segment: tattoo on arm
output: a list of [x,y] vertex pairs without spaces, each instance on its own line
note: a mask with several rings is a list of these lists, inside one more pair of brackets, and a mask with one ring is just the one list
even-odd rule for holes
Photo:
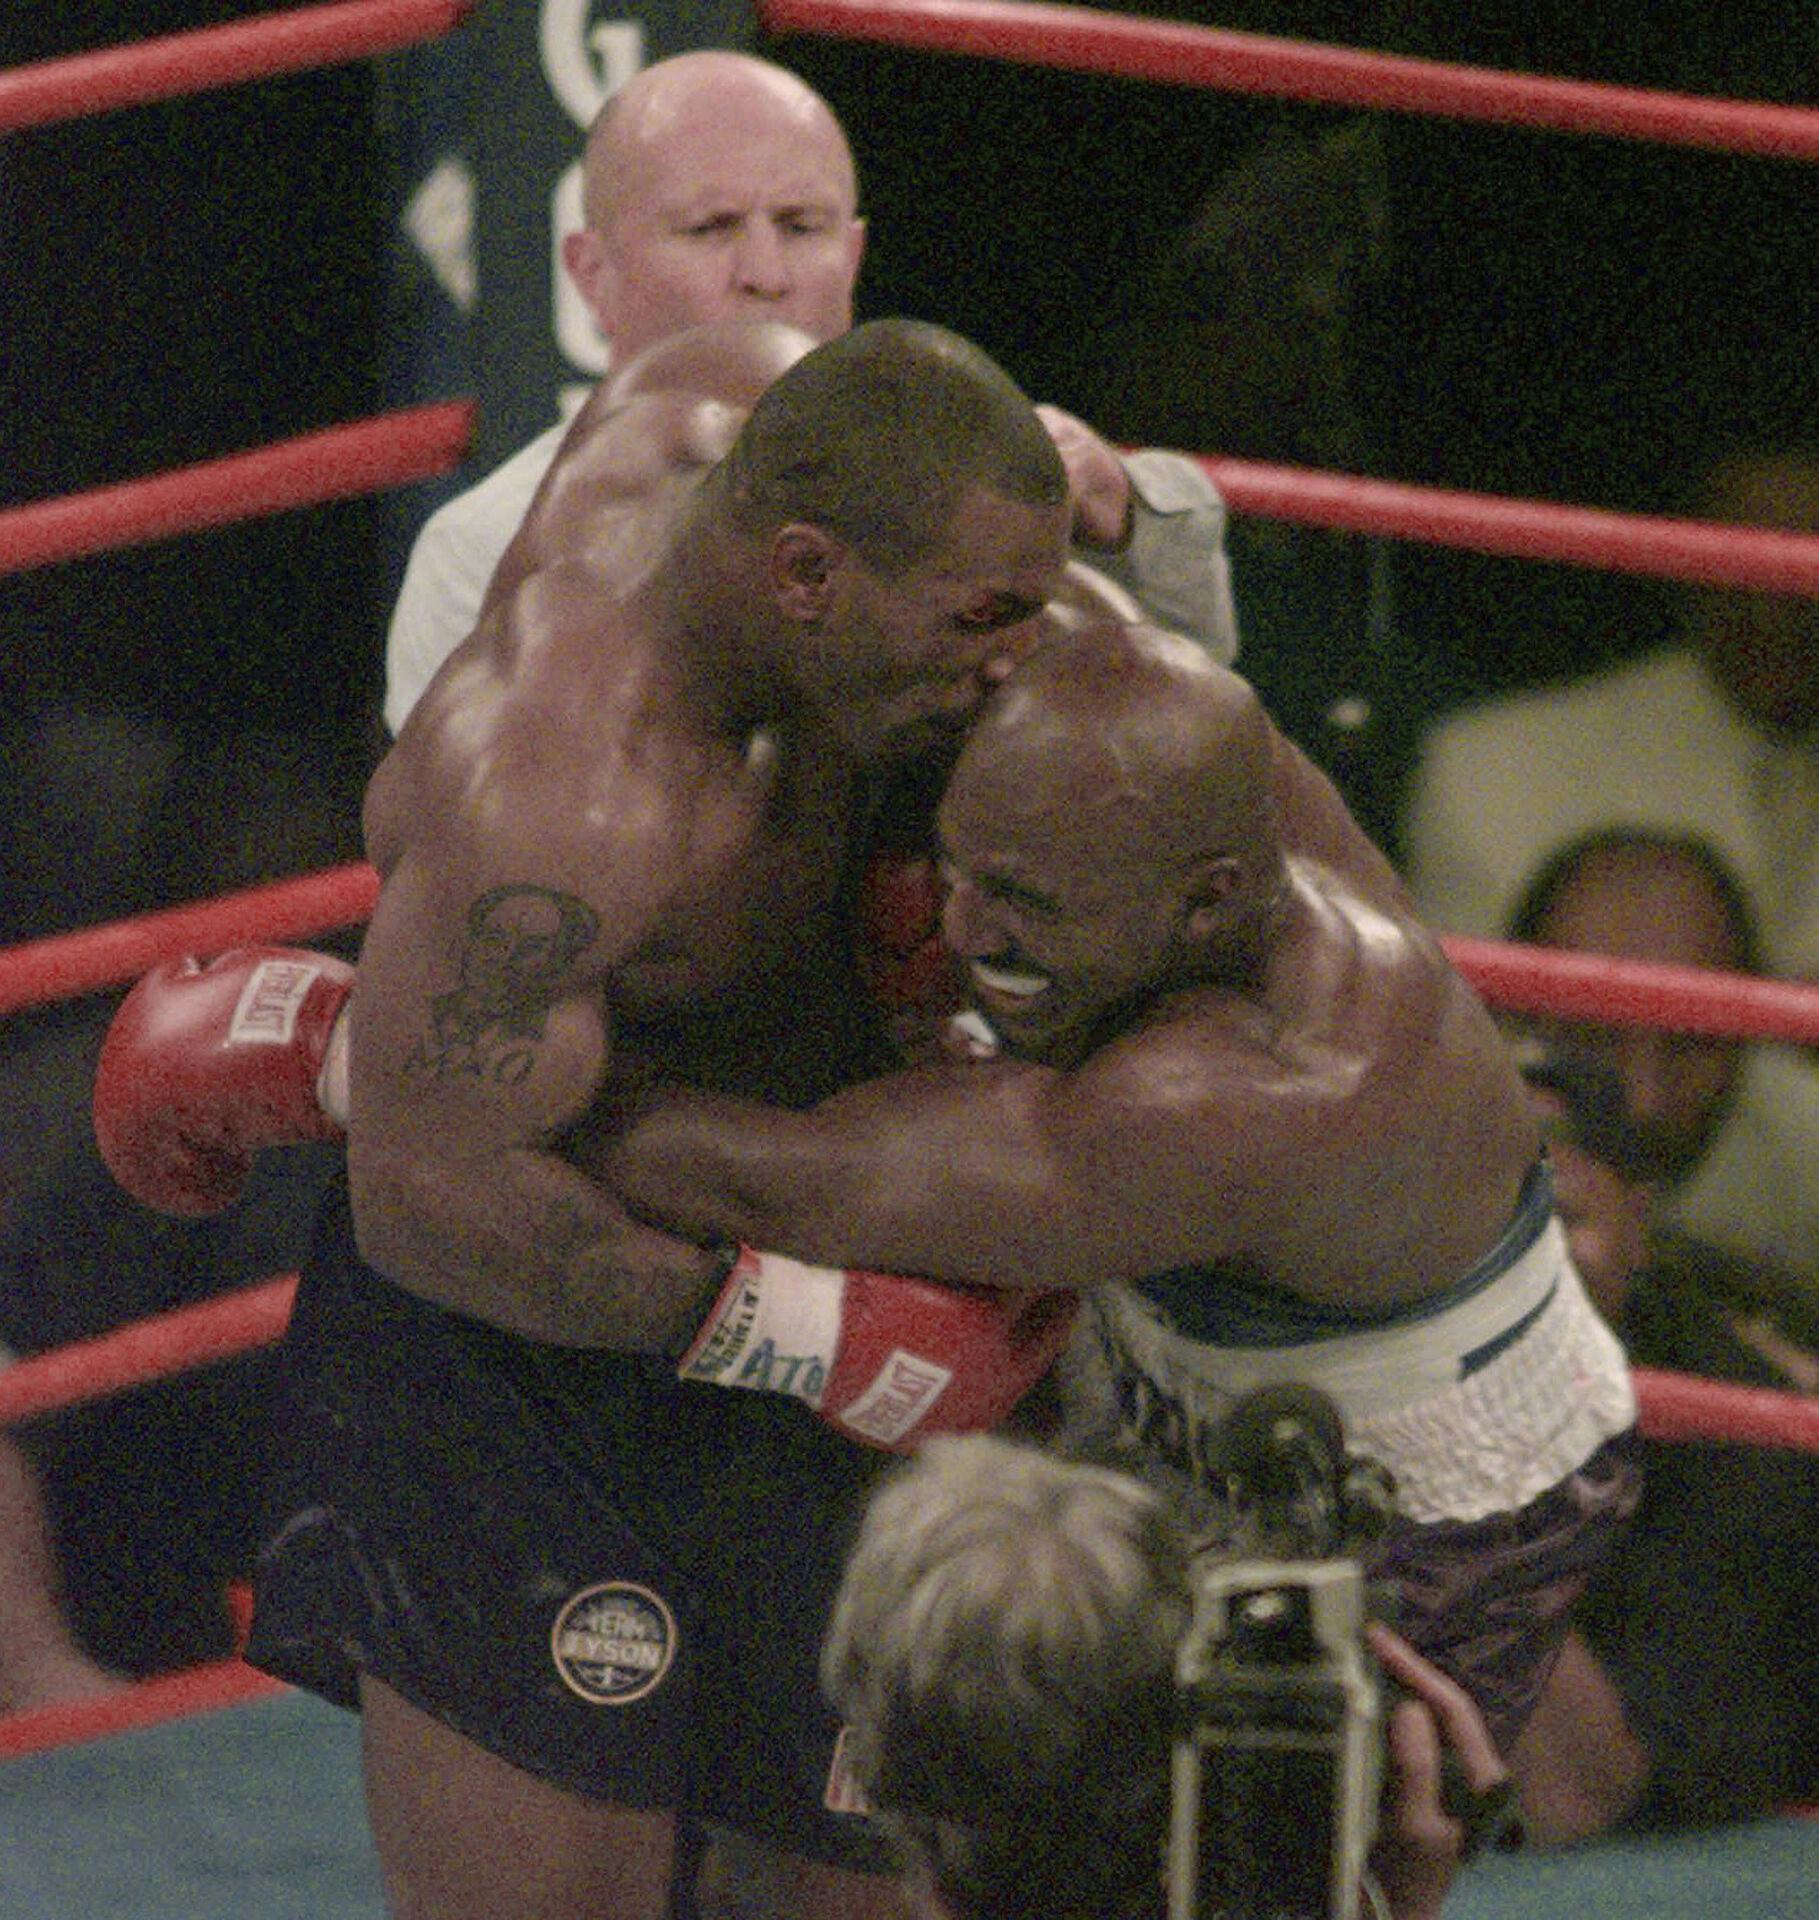
[[460,985],[431,999],[429,1025],[404,1064],[406,1073],[434,1079],[473,1077],[502,1086],[516,1086],[533,1070],[551,1007],[562,997],[562,984],[570,964],[594,941],[599,929],[599,916],[581,899],[536,886],[508,885],[487,890],[469,908],[459,967]]

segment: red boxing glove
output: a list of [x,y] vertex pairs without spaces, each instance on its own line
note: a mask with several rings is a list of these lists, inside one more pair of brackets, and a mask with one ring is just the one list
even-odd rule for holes
[[1021,1293],[803,1263],[742,1247],[720,1295],[678,1367],[683,1380],[785,1393],[807,1402],[827,1424],[849,1438],[880,1448],[907,1453],[930,1434],[978,1432],[997,1426],[1045,1374],[1067,1341],[1078,1301],[1072,1292]]
[[353,967],[331,956],[301,950],[254,948],[229,952],[205,964],[191,957],[163,964],[143,977],[127,995],[109,1028],[98,1059],[93,1104],[96,1139],[104,1160],[121,1187],[144,1204],[170,1214],[200,1216],[224,1210],[238,1198],[260,1149],[340,1137],[341,1127],[322,1107],[317,1086],[355,976]]
[[911,1015],[938,1021],[965,1005],[964,975],[940,937],[943,890],[932,857],[888,848],[872,854],[861,879],[857,905],[858,961],[869,993],[886,1016]]

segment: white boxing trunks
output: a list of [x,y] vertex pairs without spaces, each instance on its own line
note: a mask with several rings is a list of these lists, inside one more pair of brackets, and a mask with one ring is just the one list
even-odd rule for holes
[[1623,1349],[1591,1304],[1568,1250],[1544,1166],[1531,1173],[1511,1226],[1491,1255],[1446,1294],[1399,1315],[1357,1324],[1298,1316],[1291,1302],[1275,1319],[1207,1274],[1192,1295],[1193,1275],[1099,1289],[1092,1297],[1125,1435],[1200,1478],[1214,1432],[1240,1397],[1259,1386],[1289,1382],[1311,1385],[1328,1395],[1338,1407],[1351,1451],[1377,1460],[1395,1475],[1400,1513],[1410,1522],[1471,1521],[1522,1508],[1584,1465],[1602,1444],[1635,1424],[1635,1400]]

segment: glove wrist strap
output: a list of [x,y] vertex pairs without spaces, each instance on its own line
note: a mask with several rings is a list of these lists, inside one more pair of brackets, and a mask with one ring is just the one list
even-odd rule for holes
[[786,1393],[819,1407],[838,1349],[846,1275],[840,1271],[742,1247],[719,1297],[678,1367],[684,1380]]

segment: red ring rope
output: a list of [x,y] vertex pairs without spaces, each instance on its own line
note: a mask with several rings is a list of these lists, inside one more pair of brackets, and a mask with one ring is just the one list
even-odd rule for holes
[[[1819,986],[1451,935],[1441,940],[1452,962],[1491,1004],[1530,1013],[1819,1045]],[[378,879],[371,866],[358,862],[172,909],[0,949],[0,1014],[129,982],[162,960],[193,953],[207,955],[246,943],[302,939],[365,921],[377,897]]]
[[[171,1719],[235,1705],[287,1691],[283,1684],[234,1658],[136,1683],[114,1695],[0,1717],[0,1759],[15,1758],[130,1731]],[[1660,1441],[1714,1440],[1819,1450],[1819,1402],[1761,1389],[1737,1388],[1690,1377],[1639,1368],[1634,1374],[1643,1433]],[[1812,1809],[1794,1808],[1788,1811],[1812,1818]]]
[[[16,1362],[0,1373],[0,1428],[271,1345],[283,1335],[293,1303],[298,1278],[286,1274],[209,1300],[127,1324],[106,1334]],[[1745,1387],[1657,1369],[1634,1369],[1641,1432],[1658,1441],[1726,1441],[1819,1451],[1819,1398],[1774,1389]]]
[[1662,577],[1819,596],[1819,535],[1617,512],[1385,481],[1243,460],[1202,456],[1198,459],[1234,511],[1355,533],[1381,535],[1508,556]]
[[110,1332],[17,1361],[0,1372],[0,1428],[55,1409],[103,1397],[155,1379],[236,1356],[279,1339],[288,1321],[297,1284],[295,1274],[280,1276],[212,1299],[129,1323]]
[[[1195,456],[1235,511],[1295,523],[1605,570],[1819,596],[1819,535],[1623,513],[1414,485],[1218,456]],[[393,412],[171,472],[0,511],[0,575],[100,551],[389,487],[450,471],[465,454],[476,413],[472,401],[452,401]]]
[[1152,19],[1108,15],[1084,7],[999,0],[759,0],[760,21],[772,32],[829,36],[1216,90],[1619,137],[1803,160],[1819,159],[1819,111],[1526,75]]
[[239,945],[303,939],[362,923],[369,917],[377,896],[377,877],[370,865],[356,863],[236,892],[205,901],[0,949],[0,1016],[31,1006],[130,982],[161,961],[189,954],[211,955]]
[[131,481],[35,502],[0,512],[0,575],[40,567],[80,556],[328,501],[364,495],[450,471],[465,455],[476,413],[472,401],[453,401],[403,409],[325,429],[253,450]]
[[0,132],[13,131],[289,73],[355,61],[442,36],[461,22],[475,0],[342,0],[337,4],[308,7],[94,52],[18,66],[0,73]]
[[1674,966],[1459,936],[1443,936],[1442,943],[1450,960],[1490,1005],[1509,1010],[1618,1025],[1669,1027],[1684,1031],[1819,1045],[1819,986],[1685,966]]
[[[147,1680],[108,1697],[0,1717],[0,1759],[14,1758],[284,1692],[283,1684],[235,1659]],[[1819,1401],[1764,1389],[1744,1388],[1651,1369],[1634,1371],[1642,1433],[1660,1442],[1718,1441],[1819,1450]],[[1810,1818],[1812,1810],[1794,1809]]]
[[[1248,35],[991,0],[769,0],[765,23],[777,31],[834,32],[1179,83],[1811,159],[1819,157],[1819,113],[1502,74]],[[1819,538],[1628,516],[1209,458],[1201,461],[1237,512],[1531,558],[1819,595]],[[472,429],[472,403],[455,402],[345,426],[211,463],[0,514],[0,573],[402,483],[457,465]],[[385,52],[450,30],[472,0],[349,0],[0,74],[0,131]],[[1447,951],[1487,997],[1531,1011],[1819,1042],[1819,993],[1806,987],[1455,939]],[[0,1012],[131,978],[162,956],[352,925],[372,910],[372,870],[357,866],[0,952]],[[283,1334],[295,1289],[291,1275],[18,1363],[0,1376],[0,1426],[269,1344]],[[1643,1432],[1658,1440],[1718,1440],[1819,1450],[1819,1402],[1642,1368],[1635,1375]],[[284,1690],[233,1659],[148,1681],[105,1699],[0,1719],[0,1756],[14,1756]]]
[[1637,1368],[1632,1371],[1639,1407],[1639,1430],[1647,1437],[1661,1442],[1708,1441],[1779,1447],[1819,1453],[1819,1398],[1775,1389],[1739,1386],[1659,1369]]

